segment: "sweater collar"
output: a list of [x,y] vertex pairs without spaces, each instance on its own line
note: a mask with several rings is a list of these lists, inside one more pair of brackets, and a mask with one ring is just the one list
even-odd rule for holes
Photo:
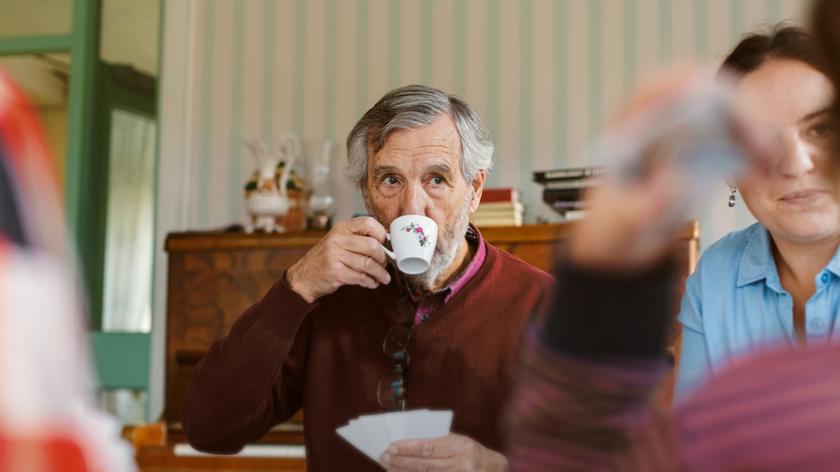
[[467,266],[459,273],[444,287],[436,291],[425,296],[418,296],[411,292],[409,288],[406,280],[398,271],[392,270],[392,274],[401,281],[399,285],[400,290],[405,290],[409,298],[414,305],[420,305],[432,299],[439,299],[444,303],[448,301],[463,287],[472,279],[481,267],[486,256],[486,250],[485,243],[480,233],[471,223],[468,227],[465,237],[469,245],[475,248],[472,256]]
[[[479,283],[484,279],[490,267],[494,265],[497,256],[495,248],[485,241],[480,231],[470,223],[465,237],[474,244],[478,244],[480,251],[477,251],[467,268],[443,290],[452,289],[454,284],[458,284],[457,290],[453,290],[448,295],[443,306],[439,311],[448,313],[449,309],[456,305]],[[404,287],[403,282],[393,267],[389,266],[389,270],[392,275],[392,282],[387,285],[380,285],[375,291],[378,299],[385,313],[389,324],[400,324],[413,320],[417,305],[411,300],[408,290]],[[432,321],[439,316],[435,315],[430,318],[429,322],[425,322],[415,327],[415,331],[425,331],[433,325]],[[444,317],[444,313],[439,313]]]

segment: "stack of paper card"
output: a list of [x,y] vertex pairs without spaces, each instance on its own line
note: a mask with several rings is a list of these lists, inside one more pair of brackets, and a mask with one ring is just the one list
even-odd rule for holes
[[377,414],[364,415],[352,420],[346,425],[339,427],[336,431],[344,439],[374,461],[378,463],[380,457],[393,442],[408,439],[424,439],[441,437],[447,435],[450,431],[453,411],[433,411],[424,409]]

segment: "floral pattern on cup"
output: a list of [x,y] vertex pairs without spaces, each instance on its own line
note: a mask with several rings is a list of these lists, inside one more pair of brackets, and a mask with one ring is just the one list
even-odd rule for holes
[[422,227],[414,223],[411,223],[407,226],[403,226],[402,230],[410,233],[414,233],[417,237],[419,243],[421,247],[425,247],[429,242],[428,236],[424,232]]

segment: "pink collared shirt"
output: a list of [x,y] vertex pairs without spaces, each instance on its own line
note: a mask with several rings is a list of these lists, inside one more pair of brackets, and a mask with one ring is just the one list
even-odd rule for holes
[[424,321],[435,311],[444,305],[462,288],[472,279],[482,266],[486,256],[486,249],[484,240],[478,231],[470,227],[467,233],[468,244],[477,244],[478,247],[474,256],[464,271],[447,286],[426,297],[419,301],[415,312],[414,323],[416,326]]

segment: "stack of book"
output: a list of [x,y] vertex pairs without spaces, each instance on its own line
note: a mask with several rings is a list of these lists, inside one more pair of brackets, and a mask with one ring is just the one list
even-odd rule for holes
[[603,167],[581,167],[579,168],[570,168],[533,172],[534,181],[543,186],[543,201],[558,213],[566,219],[574,219],[585,215],[586,203],[582,199],[583,192],[597,183],[596,177],[603,173]]
[[470,220],[476,227],[513,226],[521,226],[523,223],[524,207],[520,200],[518,191],[513,188],[506,187],[504,188],[484,188],[479,206],[475,213],[471,215]]

